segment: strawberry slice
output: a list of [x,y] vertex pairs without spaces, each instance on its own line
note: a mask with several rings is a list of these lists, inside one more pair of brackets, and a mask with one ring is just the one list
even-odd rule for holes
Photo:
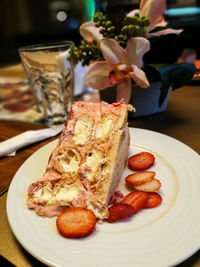
[[148,192],[154,192],[160,189],[161,185],[161,183],[158,179],[154,178],[153,177],[152,181],[146,183],[141,185],[135,186],[134,189],[136,190]]
[[148,152],[141,152],[132,156],[128,159],[128,165],[131,170],[136,171],[142,171],[147,169],[151,167],[154,163],[155,159],[154,155]]
[[72,238],[79,238],[87,236],[92,233],[95,227],[96,223],[96,219],[95,215],[93,211],[85,208],[77,207],[71,207],[66,209],[62,212],[60,214],[57,218],[56,222],[57,228],[61,235],[65,237]]
[[149,192],[148,195],[148,199],[143,208],[152,208],[156,207],[160,205],[162,201],[162,197],[156,192]]
[[154,177],[155,176],[155,172],[151,171],[142,171],[140,172],[139,172],[129,175],[125,178],[126,184],[129,186],[136,186],[144,184],[151,181]]
[[148,199],[148,193],[139,191],[136,191],[132,192],[125,196],[122,202],[122,203],[130,205],[134,208],[134,214],[138,212],[141,208],[142,209]]
[[109,217],[105,220],[110,223],[116,222],[122,220],[131,216],[134,214],[134,208],[131,206],[127,204],[122,203],[118,203],[113,205],[108,209],[109,213]]

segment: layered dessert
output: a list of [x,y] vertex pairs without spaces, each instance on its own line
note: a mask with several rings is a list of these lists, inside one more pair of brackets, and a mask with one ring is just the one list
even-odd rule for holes
[[60,136],[58,143],[56,147],[50,156],[44,175],[38,180],[29,186],[27,204],[30,209],[34,209],[37,214],[41,216],[53,217],[58,215],[67,207],[84,207],[92,210],[98,219],[104,219],[108,217],[108,203],[120,180],[123,171],[127,161],[130,141],[129,130],[127,124],[127,114],[128,110],[132,110],[132,106],[128,105],[121,101],[116,103],[110,104],[103,102],[98,103],[82,102],[78,101],[73,104],[66,124]]

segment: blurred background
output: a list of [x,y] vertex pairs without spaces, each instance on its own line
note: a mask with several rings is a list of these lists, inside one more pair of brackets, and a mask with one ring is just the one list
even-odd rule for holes
[[[79,27],[81,23],[91,20],[95,11],[102,11],[111,16],[119,15],[122,10],[126,12],[139,7],[139,0],[61,0],[0,0],[0,67],[9,66],[20,62],[19,56],[17,51],[20,46],[45,42],[63,40],[69,39],[74,40],[77,45],[82,37],[79,34]],[[200,58],[200,40],[199,36],[200,30],[200,0],[167,0],[167,9],[166,18],[169,23],[169,26],[178,29],[183,28],[184,32],[178,40],[173,38],[167,40],[167,45],[165,39],[153,49],[158,52],[158,46],[162,45],[162,53],[163,61],[176,61],[185,48],[190,49],[197,53],[197,58]],[[152,46],[152,58],[155,58]],[[168,57],[170,53],[171,58]]]

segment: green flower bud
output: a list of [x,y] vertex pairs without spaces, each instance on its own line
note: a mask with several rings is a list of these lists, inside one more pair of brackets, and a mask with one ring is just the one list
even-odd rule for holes
[[135,28],[135,34],[138,35],[140,34],[140,28],[141,27],[137,26]]
[[127,17],[123,19],[122,24],[123,26],[127,24],[128,17]]
[[126,41],[128,38],[128,36],[126,35],[123,36],[123,41]]
[[150,21],[147,19],[145,19],[143,23],[145,24],[143,24],[145,28],[146,27],[150,25]]
[[88,45],[86,45],[85,48],[86,51],[90,49],[90,46]]
[[85,40],[81,40],[80,44],[81,42],[81,45],[83,45],[87,44],[87,41]]
[[108,20],[106,23],[106,27],[108,28],[112,26],[112,22]]
[[113,26],[112,26],[106,30],[110,33],[111,33],[115,31],[115,27]]
[[128,29],[128,26],[124,26],[121,30],[122,33],[126,33]]
[[95,23],[96,27],[100,27],[101,25],[101,23],[99,21]]
[[98,23],[99,20],[97,16],[94,16],[93,19],[94,22],[97,23]]

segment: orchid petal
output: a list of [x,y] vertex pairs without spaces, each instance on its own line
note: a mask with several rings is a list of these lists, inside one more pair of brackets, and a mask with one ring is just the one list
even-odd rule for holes
[[147,79],[146,75],[143,70],[139,69],[136,65],[132,65],[132,70],[134,71],[129,73],[130,76],[136,83],[137,84],[142,88],[146,88],[150,86],[150,85]]
[[147,39],[148,38],[155,36],[165,35],[170,34],[176,34],[178,35],[184,30],[180,29],[178,30],[174,29],[168,28],[160,31],[149,33],[147,33],[146,37],[147,35]]
[[156,25],[156,27],[166,27],[168,24],[168,22],[163,19],[161,20],[163,21],[158,22]]
[[126,104],[128,104],[131,96],[132,88],[131,83],[131,79],[126,79],[124,82],[119,84],[117,88],[117,100],[121,101],[123,99]]
[[107,61],[112,64],[116,64],[121,63],[127,64],[128,62],[128,57],[126,52],[118,43],[118,42],[113,39],[107,38],[101,40],[100,45],[101,50],[106,61]]
[[101,62],[95,62],[89,65],[84,76],[84,82],[86,85],[95,89],[101,90],[106,88],[107,87],[111,86],[111,84],[108,79],[109,73],[111,69],[110,65],[108,62],[104,61],[99,61]]
[[129,65],[136,65],[140,68],[141,68],[143,63],[142,58],[145,53],[150,49],[150,45],[149,41],[145,38],[141,37],[134,37],[136,38],[131,38],[127,43],[126,51],[127,51],[129,61]]
[[136,13],[139,13],[139,9],[134,9],[136,10],[133,10],[127,14],[127,18],[129,15],[130,17],[135,16]]
[[89,42],[93,42],[91,41],[96,40],[98,44],[99,44],[103,37],[102,33],[101,35],[98,28],[96,27],[94,22],[85,22],[87,23],[83,23],[80,27],[80,33],[84,39],[88,41]]
[[140,5],[140,16],[144,16],[148,18],[150,20],[150,24],[147,28],[148,32],[149,31],[155,28],[157,23],[160,23],[160,19],[162,18],[165,13],[166,9],[166,4],[165,0],[141,0]]

